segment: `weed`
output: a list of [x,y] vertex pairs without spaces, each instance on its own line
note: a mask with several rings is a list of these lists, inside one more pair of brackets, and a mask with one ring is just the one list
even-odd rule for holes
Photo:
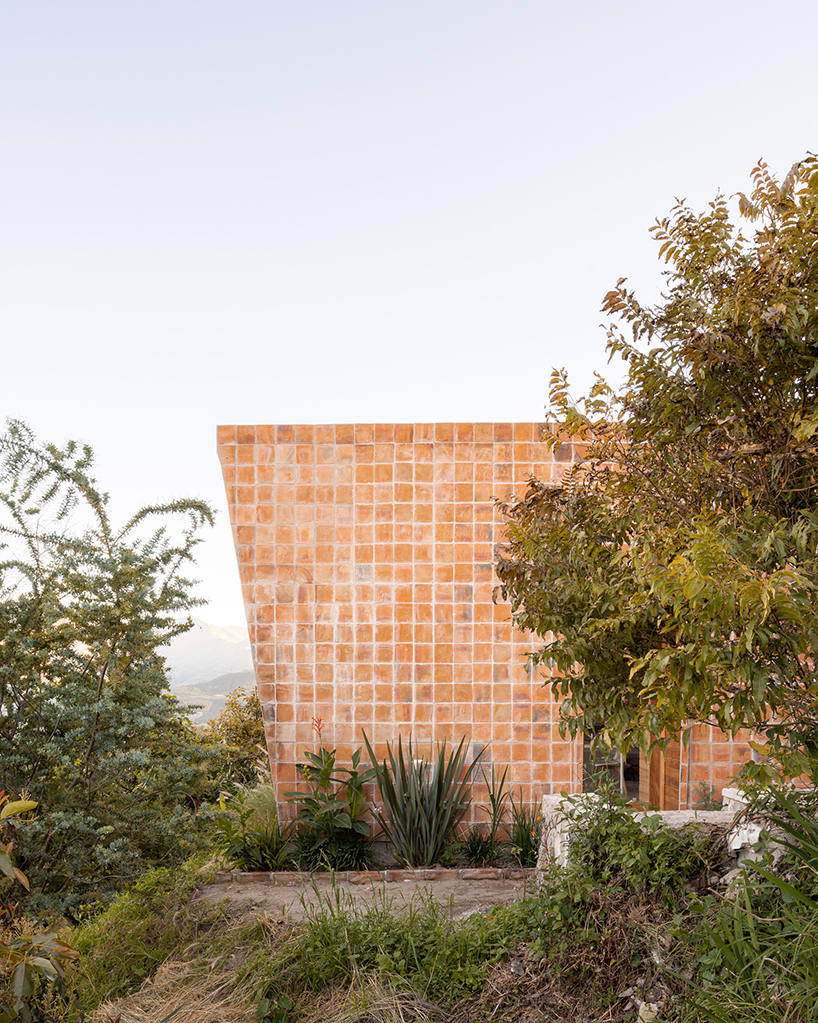
[[281,996],[273,1002],[268,998],[264,998],[259,1002],[257,1013],[258,1019],[258,1023],[288,1023],[289,1019],[289,1011],[293,1009],[295,1004],[288,996]]
[[504,820],[509,793],[505,786],[509,767],[504,768],[502,775],[497,779],[495,765],[492,765],[490,780],[486,774],[485,769],[481,764],[480,771],[488,793],[489,805],[483,808],[489,815],[489,829],[484,841],[478,841],[473,851],[476,855],[473,862],[467,842],[467,855],[474,864],[489,866],[494,864],[500,852],[501,840],[500,836],[505,827]]
[[285,994],[290,997],[305,991],[319,991],[329,984],[345,984],[364,975],[375,975],[385,982],[409,986],[424,997],[450,1001],[480,989],[488,966],[502,958],[522,933],[521,915],[512,908],[499,906],[489,917],[477,914],[460,923],[453,923],[428,892],[423,903],[396,911],[386,895],[363,907],[336,887],[326,894],[315,888],[319,903],[308,910],[308,925],[272,957],[268,967],[269,983],[263,995],[272,1000]]
[[818,821],[815,816],[815,806],[803,807],[792,793],[773,790],[767,795],[765,815],[776,830],[776,841],[787,846],[787,853],[774,872],[769,865],[756,864],[744,876],[732,899],[705,918],[699,932],[685,936],[697,951],[697,994],[690,999],[691,1017],[717,1023],[771,1023],[787,1020],[809,1023],[818,1021],[818,908]]
[[147,873],[94,920],[84,924],[75,932],[75,945],[81,956],[73,978],[80,1004],[93,1007],[106,999],[121,996],[140,984],[175,950],[198,945],[201,936],[223,917],[220,910],[192,897],[203,881],[199,862],[195,860],[176,870],[161,868]]
[[303,827],[295,832],[293,857],[300,870],[309,872],[322,870],[353,871],[370,869],[374,861],[369,842],[354,833],[333,830],[329,833],[322,834],[307,827]]
[[440,855],[440,862],[444,868],[454,868],[458,862],[458,856],[464,852],[463,841],[449,841]]
[[596,794],[568,797],[564,815],[573,822],[569,851],[571,869],[575,875],[597,885],[607,885],[621,873],[626,884],[633,889],[662,890],[669,902],[695,874],[701,873],[706,867],[706,848],[710,841],[687,831],[676,832],[663,827],[659,814],[638,819],[614,784],[603,782]]
[[461,844],[463,851],[470,866],[477,867],[490,866],[494,864],[497,854],[497,845],[490,833],[486,833],[479,826],[469,830],[468,834]]
[[693,805],[696,810],[705,811],[714,811],[723,809],[723,801],[717,798],[715,789],[706,782],[699,782],[694,789]]

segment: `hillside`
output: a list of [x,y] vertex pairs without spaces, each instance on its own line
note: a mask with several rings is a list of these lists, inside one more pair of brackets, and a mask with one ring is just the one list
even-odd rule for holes
[[191,721],[196,724],[204,724],[221,712],[230,693],[240,687],[251,692],[255,687],[255,677],[252,669],[224,674],[207,681],[194,684],[174,687],[173,693],[183,705],[198,705],[201,709],[191,716]]

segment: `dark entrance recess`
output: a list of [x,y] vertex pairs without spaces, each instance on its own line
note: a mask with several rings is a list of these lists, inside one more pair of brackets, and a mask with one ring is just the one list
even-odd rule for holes
[[617,749],[607,749],[597,748],[593,753],[591,747],[593,735],[587,733],[584,738],[583,755],[583,791],[595,791],[602,779],[609,778],[628,800],[639,800],[640,751],[638,747],[632,747],[624,759]]

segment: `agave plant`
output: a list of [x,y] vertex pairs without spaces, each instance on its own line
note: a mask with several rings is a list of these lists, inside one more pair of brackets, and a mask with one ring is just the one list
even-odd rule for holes
[[395,857],[409,867],[430,865],[439,860],[446,838],[463,818],[469,805],[470,780],[476,761],[468,762],[465,736],[456,747],[447,747],[445,740],[429,758],[418,754],[410,736],[405,747],[400,736],[396,748],[387,743],[387,756],[382,763],[378,761],[365,733],[364,742],[372,764],[384,808],[375,814],[384,833],[392,844]]

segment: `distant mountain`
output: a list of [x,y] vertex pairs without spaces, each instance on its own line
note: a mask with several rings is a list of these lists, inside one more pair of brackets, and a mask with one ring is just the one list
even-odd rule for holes
[[193,628],[172,641],[170,645],[161,650],[167,660],[171,688],[208,683],[222,676],[240,672],[253,674],[253,665],[247,628],[231,626],[215,626],[195,618]]
[[227,698],[235,689],[240,687],[251,693],[255,687],[255,677],[252,669],[220,675],[212,680],[195,684],[174,687],[173,693],[183,705],[198,705],[201,709],[191,716],[191,722],[201,725],[217,716],[225,706]]

